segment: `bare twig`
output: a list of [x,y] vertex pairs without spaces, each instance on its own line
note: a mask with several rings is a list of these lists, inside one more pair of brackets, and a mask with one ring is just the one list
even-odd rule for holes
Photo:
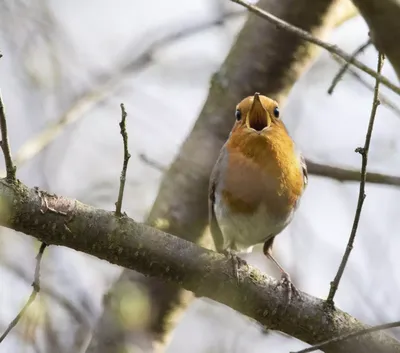
[[354,58],[342,50],[337,46],[318,39],[308,32],[302,29],[292,25],[260,8],[252,4],[242,0],[230,0],[233,2],[241,5],[245,7],[250,11],[263,18],[275,25],[278,29],[282,29],[294,34],[301,38],[322,48],[334,55],[342,58],[342,59],[373,77],[381,83],[386,86],[394,92],[400,95],[400,87],[396,85],[379,73],[370,68]]
[[43,241],[36,258],[36,264],[34,278],[32,285],[33,288],[30,296],[28,300],[24,306],[18,314],[12,321],[7,328],[0,338],[0,343],[6,338],[9,333],[18,323],[31,304],[32,304],[40,290],[40,269],[41,261],[46,245]]
[[[364,201],[366,196],[365,191],[366,177],[367,171],[368,153],[377,109],[380,103],[379,100],[379,90],[380,82],[377,78],[375,86],[373,101],[364,147],[357,147],[356,152],[361,154],[362,158],[361,177],[357,207],[351,232],[347,246],[337,273],[330,286],[330,291],[326,303],[332,306],[334,305],[333,299],[338,288],[339,283],[344,271],[352,249],[358,226]],[[384,55],[379,52],[378,58],[377,73],[381,72],[384,60]]]
[[128,150],[128,135],[126,129],[126,120],[127,114],[123,103],[120,104],[121,110],[121,121],[119,124],[120,128],[120,132],[122,136],[124,149],[124,154],[123,167],[121,172],[118,199],[116,203],[116,209],[115,213],[119,218],[121,216],[121,212],[123,197],[124,190],[126,179],[126,174],[129,160],[131,156]]
[[[328,90],[328,94],[332,94],[335,88],[340,81],[343,77],[346,72],[349,68],[351,63],[350,61],[346,61],[339,71],[335,76],[333,79],[331,84]],[[372,42],[370,38],[368,40],[356,49],[352,55],[352,60],[353,60],[367,48],[372,44]]]
[[341,341],[351,338],[363,335],[374,332],[391,328],[398,327],[400,326],[400,321],[395,321],[397,322],[393,322],[385,324],[375,326],[347,334],[342,335],[325,341],[307,348],[296,352],[290,352],[293,353],[307,353],[315,351],[324,347],[330,344]]
[[[394,103],[385,95],[381,92],[379,94],[379,99],[382,105],[387,107],[388,108],[393,111],[393,113],[400,117],[400,107]],[[364,87],[373,92],[374,90],[374,85],[365,80],[360,74],[350,67],[347,71],[359,81]],[[344,60],[333,56],[332,57],[337,63],[342,64],[343,64]]]
[[6,178],[7,182],[12,183],[10,182],[15,182],[16,178],[16,168],[13,163],[11,153],[10,147],[8,139],[7,125],[4,105],[3,102],[1,92],[0,93],[0,115],[1,141],[1,147],[3,151],[5,161],[6,169]]

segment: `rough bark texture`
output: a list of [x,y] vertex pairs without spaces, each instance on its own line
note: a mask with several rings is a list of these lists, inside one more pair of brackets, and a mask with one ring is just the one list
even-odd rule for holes
[[[159,193],[148,219],[148,224],[158,227],[165,231],[196,243],[201,239],[207,224],[207,193],[209,176],[220,149],[227,137],[234,120],[234,107],[244,97],[258,91],[277,99],[282,104],[290,89],[317,53],[318,48],[312,46],[293,35],[277,29],[262,19],[250,14],[248,19],[220,70],[212,78],[209,94],[202,111],[191,133],[182,146],[177,158],[166,173],[160,187]],[[261,0],[258,5],[275,15],[320,37],[329,32],[337,21],[338,14],[334,11],[339,2],[332,0]],[[174,284],[163,283],[156,279],[145,279],[153,300],[153,304],[156,309],[150,329],[158,341],[163,342],[175,323],[177,316],[189,301],[192,296]],[[97,326],[88,352],[100,352],[117,353],[121,344],[132,334],[114,320],[111,306],[105,305],[104,313]],[[125,270],[117,284],[127,280],[139,281],[138,274]],[[115,291],[111,290],[107,297],[112,297]],[[115,323],[110,328],[109,322]]]
[[352,0],[355,5],[358,9],[367,23],[370,29],[371,37],[376,47],[387,56],[395,71],[398,78],[400,79],[400,48],[399,44],[400,40],[400,0]]
[[[172,282],[198,295],[210,298],[226,305],[256,320],[263,325],[290,335],[310,344],[314,344],[342,334],[365,328],[359,321],[338,309],[334,310],[324,306],[324,301],[301,292],[301,299],[295,297],[285,311],[286,293],[278,286],[276,280],[245,264],[239,267],[239,284],[234,275],[231,259],[217,253],[175,236],[136,222],[126,216],[119,218],[112,212],[95,208],[74,200],[31,189],[20,183],[8,184],[5,179],[0,179],[0,224],[35,237],[49,245],[59,245],[69,247],[150,276],[155,276],[162,280]],[[355,353],[360,352],[400,352],[400,342],[380,331],[326,346],[325,352]]]

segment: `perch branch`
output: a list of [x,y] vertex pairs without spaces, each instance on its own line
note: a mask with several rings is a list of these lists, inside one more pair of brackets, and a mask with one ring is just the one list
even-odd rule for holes
[[33,288],[30,296],[28,300],[24,306],[18,314],[12,321],[7,328],[0,338],[0,344],[4,340],[11,331],[18,323],[35,299],[40,290],[40,267],[41,261],[44,251],[46,247],[46,244],[42,242],[38,254],[36,258],[36,264],[34,278],[32,285]]
[[[137,223],[128,217],[118,218],[115,213],[83,204],[78,201],[46,193],[49,206],[58,212],[41,212],[43,207],[42,200],[35,189],[29,188],[22,184],[9,184],[3,179],[0,179],[0,203],[5,206],[0,209],[0,224],[35,237],[46,244],[66,246],[73,249],[84,252],[118,265],[177,284],[201,297],[207,297],[224,304],[252,318],[272,330],[278,330],[310,344],[316,344],[330,338],[368,328],[359,321],[338,309],[327,308],[324,301],[301,292],[301,298],[294,298],[287,308],[284,288],[278,287],[278,281],[247,264],[242,264],[239,268],[240,283],[232,274],[231,261],[225,256],[199,246],[193,243],[143,224]],[[400,353],[400,343],[389,335],[373,334],[367,335],[330,344],[325,350],[326,353],[353,353],[362,347],[364,352]]]
[[368,74],[390,89],[394,92],[400,95],[400,88],[378,72],[373,70],[342,50],[337,46],[323,41],[300,28],[296,27],[261,9],[255,5],[242,0],[230,0],[233,2],[242,5],[250,11],[272,23],[278,28],[285,30],[297,36],[326,50],[332,54],[342,58],[347,62]]
[[[333,306],[334,304],[333,300],[343,274],[353,246],[357,231],[362,209],[363,204],[366,196],[365,189],[367,170],[368,155],[376,113],[379,103],[379,88],[380,84],[379,80],[376,80],[372,108],[365,140],[364,147],[357,147],[356,152],[361,154],[362,158],[361,177],[357,207],[351,232],[347,246],[337,273],[333,281],[331,282],[329,294],[327,299],[327,303]],[[377,72],[380,73],[382,69],[384,58],[383,54],[379,53],[378,58]]]
[[121,213],[123,197],[126,179],[126,175],[127,171],[128,163],[131,156],[128,150],[128,135],[126,129],[126,120],[127,114],[123,103],[120,104],[121,110],[121,121],[119,124],[120,128],[120,132],[122,136],[123,142],[124,151],[123,166],[121,173],[120,180],[120,184],[118,198],[116,204],[116,209],[115,213],[119,218],[122,214]]

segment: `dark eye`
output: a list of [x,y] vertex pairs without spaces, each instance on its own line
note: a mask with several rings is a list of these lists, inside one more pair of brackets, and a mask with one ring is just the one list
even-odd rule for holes
[[241,119],[241,111],[240,110],[236,110],[235,115],[237,121],[240,121]]
[[279,108],[277,107],[275,107],[273,111],[275,117],[278,118],[279,118],[280,112],[279,113]]

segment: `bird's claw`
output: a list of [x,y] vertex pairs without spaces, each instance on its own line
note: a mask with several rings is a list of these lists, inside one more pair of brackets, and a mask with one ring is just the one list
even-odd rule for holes
[[240,283],[239,276],[239,267],[248,263],[245,261],[238,256],[237,255],[235,251],[231,250],[223,250],[223,252],[222,253],[229,258],[232,262],[233,266],[233,270],[234,276],[238,283],[239,284]]
[[285,310],[290,305],[293,297],[294,296],[301,300],[301,296],[299,291],[297,289],[292,282],[290,277],[288,273],[284,272],[285,273],[282,273],[281,279],[278,283],[278,287],[279,286],[283,287],[286,293],[286,297],[287,301],[285,306]]

